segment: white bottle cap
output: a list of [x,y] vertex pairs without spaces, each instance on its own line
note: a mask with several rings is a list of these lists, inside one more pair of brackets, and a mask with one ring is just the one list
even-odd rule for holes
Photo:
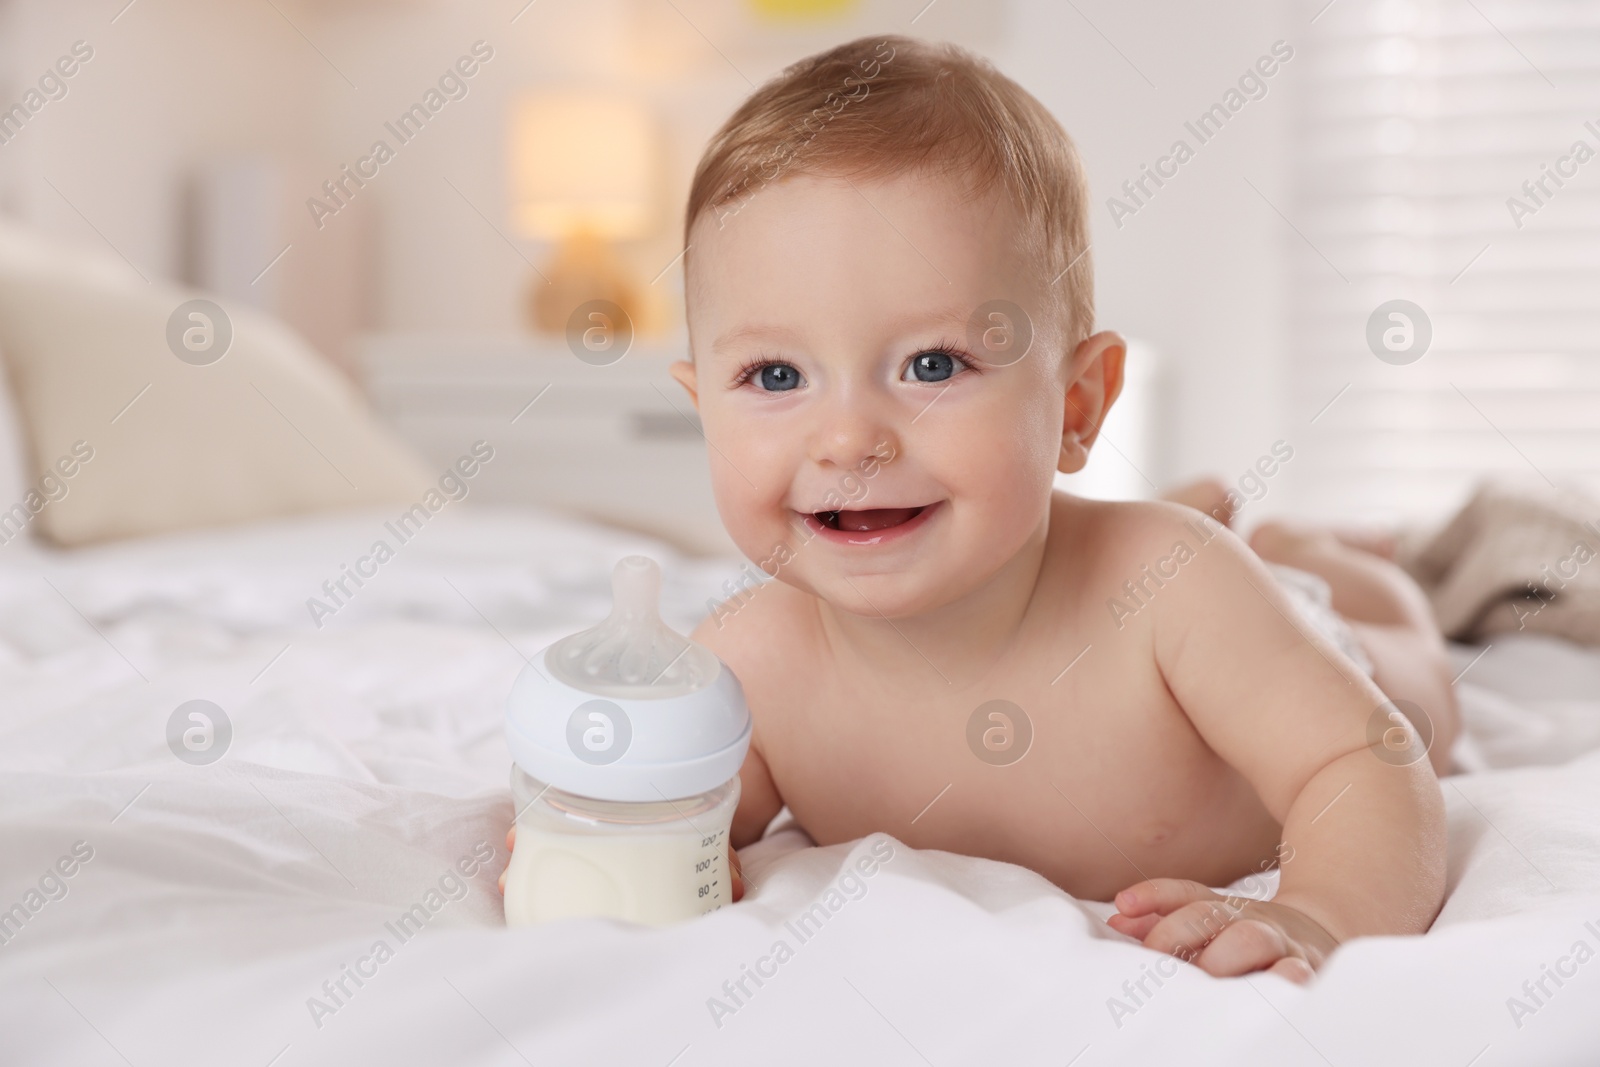
[[613,605],[610,615],[598,625],[557,641],[537,654],[518,676],[508,700],[506,732],[513,760],[529,775],[565,791],[600,800],[656,802],[696,795],[718,787],[738,774],[750,742],[752,723],[738,679],[711,651],[673,631],[659,616],[660,569],[655,561],[641,555],[622,558],[613,571]]

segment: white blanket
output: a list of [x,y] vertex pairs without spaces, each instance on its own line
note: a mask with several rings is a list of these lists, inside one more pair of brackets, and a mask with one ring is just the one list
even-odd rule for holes
[[[1341,948],[1307,989],[1265,976],[1220,981],[1145,949],[1103,925],[1111,905],[1076,901],[1025,868],[907,846],[885,835],[823,849],[782,825],[742,854],[752,887],[744,903],[665,930],[583,919],[508,932],[495,887],[511,812],[501,722],[504,695],[527,654],[605,612],[609,566],[624,553],[647,550],[664,563],[671,621],[687,629],[734,567],[683,560],[639,536],[534,515],[461,510],[438,517],[317,630],[304,603],[381,535],[382,515],[354,515],[129,544],[62,557],[9,545],[0,559],[0,1064],[467,1064],[1035,1063],[1514,1064],[1600,1062],[1600,656],[1548,639],[1505,637],[1488,650],[1458,647],[1469,734],[1457,753],[1474,771],[1448,779],[1451,897],[1427,937],[1359,940]],[[167,719],[179,704],[200,698],[224,708],[234,733],[225,757],[205,767],[180,762],[167,747]],[[872,851],[889,856],[869,879],[845,873]],[[420,905],[424,929],[396,924]]]

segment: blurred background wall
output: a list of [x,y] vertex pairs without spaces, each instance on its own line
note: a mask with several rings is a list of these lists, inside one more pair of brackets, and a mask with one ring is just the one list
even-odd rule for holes
[[[1473,347],[1467,321],[1436,313],[1436,354],[1411,376],[1374,358],[1364,340],[1367,315],[1390,296],[1464,313],[1505,292],[1506,254],[1520,237],[1501,202],[1600,113],[1600,60],[1578,54],[1600,34],[1593,4],[1451,6],[1430,0],[1140,0],[990,0],[536,0],[6,0],[0,3],[0,101],[12,102],[80,39],[94,55],[0,152],[0,209],[54,234],[110,246],[141,271],[208,285],[280,313],[354,376],[358,338],[367,333],[506,334],[527,330],[526,291],[555,246],[513,227],[508,165],[515,101],[531,92],[599,92],[636,102],[649,116],[658,140],[648,226],[617,249],[642,283],[664,345],[681,344],[681,203],[703,142],[752,87],[797,57],[866,32],[899,32],[955,41],[987,56],[1052,108],[1078,143],[1089,172],[1099,321],[1141,340],[1153,369],[1139,442],[1126,442],[1109,483],[1133,495],[1199,472],[1233,480],[1283,439],[1320,475],[1286,479],[1270,506],[1387,516],[1451,501],[1485,468],[1593,477],[1600,448],[1600,385],[1590,347],[1575,341],[1597,314],[1592,291],[1565,289],[1566,333],[1542,340],[1544,393],[1533,395],[1485,359],[1531,358],[1504,338],[1459,382],[1438,352]],[[492,52],[466,86],[341,209],[317,220],[307,204],[481,40]],[[1591,281],[1598,264],[1574,250],[1593,235],[1595,168],[1541,224],[1562,235],[1554,256]],[[1185,130],[1277,47],[1264,87],[1203,144]],[[1121,190],[1183,137],[1197,150],[1155,194],[1133,199]],[[1497,86],[1500,99],[1442,105],[1439,90],[1465,73]],[[1504,128],[1465,139],[1458,117],[1499,109]],[[1460,286],[1452,278],[1479,245],[1498,243]],[[1545,124],[1513,152],[1498,137],[1529,131],[1528,114]],[[1445,172],[1475,176],[1459,188],[1440,185]],[[1505,313],[1538,303],[1524,292]]]

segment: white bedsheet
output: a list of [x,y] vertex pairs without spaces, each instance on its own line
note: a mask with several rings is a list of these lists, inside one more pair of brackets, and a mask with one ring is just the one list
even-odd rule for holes
[[[781,826],[743,854],[752,889],[744,904],[659,931],[591,919],[506,931],[495,886],[510,812],[501,702],[525,655],[605,610],[609,567],[623,553],[650,550],[665,564],[670,617],[687,627],[733,566],[681,560],[643,538],[530,513],[443,512],[318,632],[304,602],[381,534],[382,515],[324,518],[118,546],[62,558],[10,544],[0,558],[0,911],[20,902],[75,845],[94,852],[0,949],[0,1064],[462,1064],[1039,1063],[1507,1064],[1600,1062],[1600,962],[1570,957],[1579,941],[1600,953],[1600,656],[1544,639],[1506,638],[1488,650],[1458,648],[1470,735],[1457,753],[1475,771],[1449,779],[1451,898],[1427,937],[1362,940],[1342,947],[1308,989],[1263,976],[1221,981],[1147,951],[1103,925],[1111,906],[1077,901],[1018,866],[911,848],[885,835],[822,850]],[[200,697],[224,707],[235,731],[227,756],[207,767],[184,765],[166,749],[165,722],[176,705]],[[477,848],[494,852],[455,901],[449,871]],[[392,927],[404,910],[437,902],[424,931],[402,942]],[[1573,973],[1534,1002],[1522,987],[1556,964]],[[869,880],[841,876],[873,848],[893,853]],[[364,984],[323,991],[366,955]],[[788,925],[821,902],[804,932]]]

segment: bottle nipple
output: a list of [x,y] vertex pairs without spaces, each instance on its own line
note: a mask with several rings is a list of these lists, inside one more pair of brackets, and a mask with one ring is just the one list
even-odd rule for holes
[[660,698],[684,695],[710,685],[721,668],[714,653],[673,630],[659,616],[661,573],[656,561],[636,554],[619,560],[613,571],[613,605],[607,618],[597,625],[556,642],[548,651],[547,664],[560,681],[598,695],[631,698]]

